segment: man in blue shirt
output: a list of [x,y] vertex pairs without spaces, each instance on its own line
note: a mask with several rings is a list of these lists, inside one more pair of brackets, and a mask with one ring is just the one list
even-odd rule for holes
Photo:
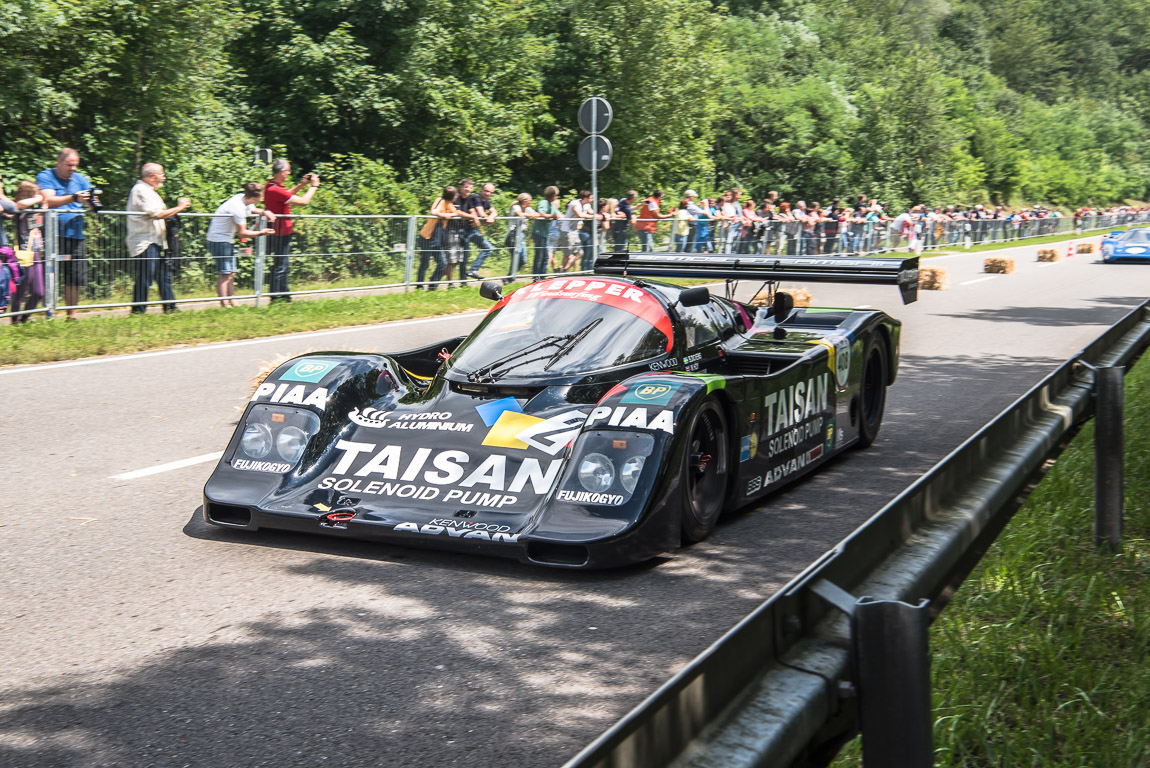
[[88,283],[88,264],[85,246],[84,221],[84,206],[90,201],[92,185],[88,179],[77,171],[79,164],[79,156],[75,149],[63,148],[58,152],[55,168],[42,171],[36,177],[37,185],[49,208],[61,209],[62,213],[57,216],[57,254],[60,261],[60,278],[63,284],[68,319],[75,319],[75,306],[79,304],[79,289]]

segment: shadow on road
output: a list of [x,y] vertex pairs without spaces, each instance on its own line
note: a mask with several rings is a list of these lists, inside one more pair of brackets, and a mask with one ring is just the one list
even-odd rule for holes
[[1123,308],[1132,309],[1145,301],[1145,297],[1105,297],[1091,300],[1092,306],[1080,307],[1009,307],[944,314],[939,316],[969,320],[971,319],[1013,324],[1020,323],[1031,325],[1057,327],[1066,327],[1086,325],[1098,325],[1098,308]]

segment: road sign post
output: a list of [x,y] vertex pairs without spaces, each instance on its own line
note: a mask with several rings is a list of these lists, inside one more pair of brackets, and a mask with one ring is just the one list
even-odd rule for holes
[[591,172],[593,221],[591,233],[593,262],[598,259],[599,251],[598,196],[597,174],[609,164],[613,151],[610,141],[605,137],[600,135],[611,123],[613,116],[611,105],[604,98],[592,97],[582,103],[578,112],[578,122],[581,129],[588,134],[578,148],[578,158],[583,168]]

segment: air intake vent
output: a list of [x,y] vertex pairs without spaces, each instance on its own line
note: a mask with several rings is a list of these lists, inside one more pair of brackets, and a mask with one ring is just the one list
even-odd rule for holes
[[569,545],[550,542],[530,541],[527,546],[527,555],[532,561],[543,564],[566,566],[582,566],[588,562],[588,552],[585,546],[577,545]]
[[206,507],[206,513],[209,520],[214,523],[222,525],[241,527],[248,527],[251,523],[251,510],[245,507],[207,502]]

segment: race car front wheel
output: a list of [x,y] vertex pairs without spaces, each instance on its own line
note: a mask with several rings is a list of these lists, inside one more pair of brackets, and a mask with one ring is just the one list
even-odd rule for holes
[[708,397],[696,412],[688,432],[689,438],[682,461],[681,474],[682,498],[682,537],[685,542],[692,543],[705,539],[714,527],[723,508],[729,471],[729,457],[725,419],[721,409],[713,397]]
[[881,340],[875,340],[871,345],[865,358],[860,397],[860,422],[858,447],[865,448],[872,444],[877,437],[884,416],[887,384],[887,367],[885,343]]

